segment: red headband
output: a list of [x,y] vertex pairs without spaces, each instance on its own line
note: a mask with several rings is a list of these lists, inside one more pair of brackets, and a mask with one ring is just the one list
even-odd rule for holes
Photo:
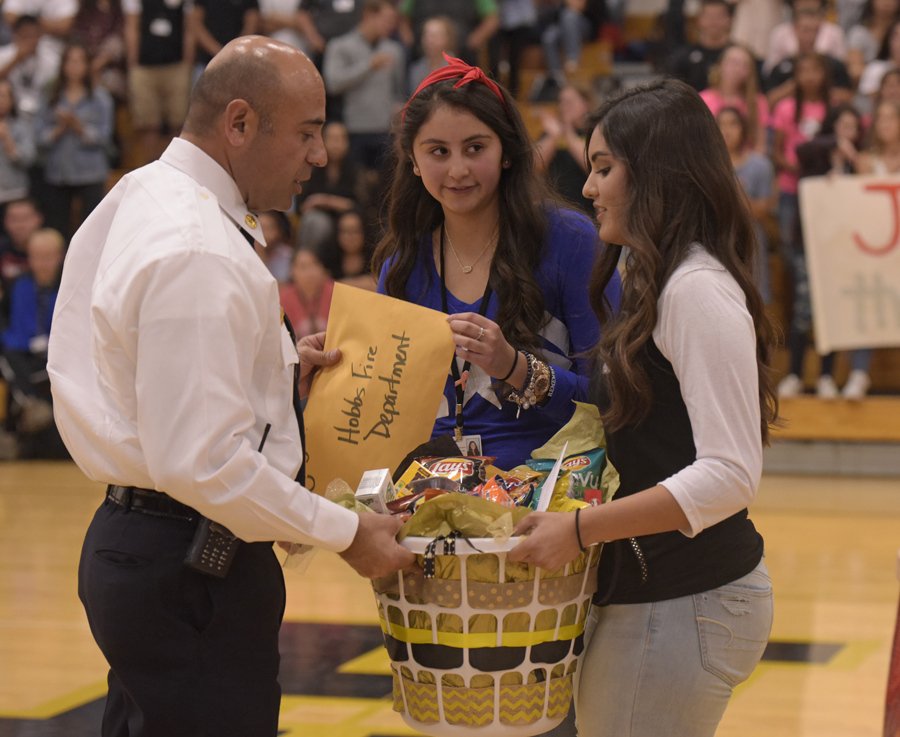
[[444,58],[447,62],[447,66],[437,69],[425,78],[407,103],[401,116],[401,123],[405,118],[408,106],[423,89],[438,82],[461,77],[458,82],[454,85],[454,89],[461,87],[471,82],[479,83],[489,88],[501,101],[508,116],[510,112],[505,98],[498,85],[486,76],[482,69],[468,65],[460,59],[451,57],[443,53]]

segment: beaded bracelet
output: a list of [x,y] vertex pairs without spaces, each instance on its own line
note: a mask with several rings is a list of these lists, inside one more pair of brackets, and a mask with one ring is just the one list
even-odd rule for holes
[[539,361],[532,353],[524,352],[528,365],[525,385],[521,391],[514,390],[509,394],[508,399],[517,404],[519,408],[516,417],[519,417],[522,409],[528,409],[537,403],[535,387],[539,379],[543,378],[545,381],[550,382],[549,371],[547,365]]

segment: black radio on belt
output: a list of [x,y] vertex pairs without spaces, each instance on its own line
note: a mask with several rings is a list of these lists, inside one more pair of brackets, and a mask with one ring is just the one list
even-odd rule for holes
[[184,562],[186,566],[205,574],[220,578],[224,578],[227,574],[235,556],[238,545],[241,541],[237,538],[225,527],[204,517],[200,521]]
[[[241,541],[225,527],[202,516],[184,562],[186,566],[205,574],[220,578],[224,578],[227,574],[233,561],[238,546]],[[272,424],[267,424],[264,430],[259,447],[258,452],[262,451]]]

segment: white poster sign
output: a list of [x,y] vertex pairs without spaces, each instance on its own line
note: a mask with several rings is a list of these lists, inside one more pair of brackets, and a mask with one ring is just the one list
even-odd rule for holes
[[834,178],[816,177],[801,180],[799,193],[817,349],[821,354],[844,349],[900,346],[900,177],[843,176]]

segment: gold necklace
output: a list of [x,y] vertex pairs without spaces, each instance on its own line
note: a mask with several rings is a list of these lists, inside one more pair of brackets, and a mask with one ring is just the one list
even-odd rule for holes
[[444,233],[446,234],[448,243],[453,254],[464,274],[468,274],[472,272],[473,268],[492,244],[499,231],[499,226],[494,232],[487,244],[472,263],[470,266],[463,265],[452,243],[448,229],[444,225]]

